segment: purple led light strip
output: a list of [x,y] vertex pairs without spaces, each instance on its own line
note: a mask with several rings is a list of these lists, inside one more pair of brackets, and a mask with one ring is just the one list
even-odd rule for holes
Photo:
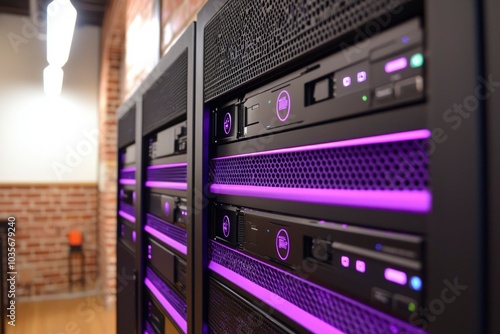
[[419,212],[424,213],[430,211],[432,197],[430,191],[400,191],[366,190],[347,190],[325,189],[286,188],[270,187],[248,186],[217,184],[211,184],[210,191],[215,194],[219,194],[239,196],[257,197],[282,200],[330,205],[338,205],[369,208],[375,208],[400,211]]
[[157,238],[174,249],[181,253],[185,255],[187,255],[187,246],[182,244],[171,238],[163,234],[150,226],[146,225],[144,228],[145,231]]
[[187,333],[187,324],[186,320],[182,318],[182,317],[169,302],[165,299],[161,293],[147,277],[144,282],[145,284],[171,317],[182,330],[185,333]]
[[129,185],[134,185],[136,184],[136,180],[132,179],[120,179],[119,182],[120,184]]
[[422,130],[417,130],[405,132],[368,137],[326,143],[280,149],[260,152],[256,152],[215,158],[211,160],[217,160],[241,157],[264,155],[282,153],[306,151],[352,146],[376,144],[382,143],[404,141],[430,138],[431,134],[429,130],[424,129]]
[[128,168],[124,168],[119,171],[121,172],[125,172],[136,171],[136,167],[130,167]]
[[343,332],[319,319],[279,296],[226,268],[212,261],[209,263],[209,269],[232,282],[239,287],[273,307],[286,316],[292,319],[305,328],[314,333],[325,333],[342,334]]
[[136,221],[135,217],[121,210],[118,212],[120,216],[128,220],[133,223],[137,222]]
[[170,189],[181,190],[187,190],[187,183],[175,182],[169,182],[151,181],[147,181],[145,185],[147,186],[145,187],[158,188]]
[[174,164],[170,164],[154,165],[146,167],[149,169],[160,169],[165,168],[180,167],[187,166],[187,163],[172,163]]

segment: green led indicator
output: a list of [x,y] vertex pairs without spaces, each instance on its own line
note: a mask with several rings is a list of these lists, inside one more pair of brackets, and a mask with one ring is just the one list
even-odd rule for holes
[[367,95],[363,95],[362,98],[362,99],[365,103],[368,99]]
[[417,53],[413,55],[410,60],[410,66],[413,68],[417,68],[422,66],[424,62],[424,58],[422,54],[421,53]]
[[413,303],[409,303],[408,308],[409,311],[411,312],[415,312],[416,308],[415,304]]

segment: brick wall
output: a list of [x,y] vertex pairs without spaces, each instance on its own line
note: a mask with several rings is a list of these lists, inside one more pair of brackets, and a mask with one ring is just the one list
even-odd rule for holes
[[[17,296],[42,295],[65,293],[69,291],[68,279],[68,244],[67,233],[72,229],[78,229],[83,232],[84,240],[85,268],[87,283],[87,289],[93,289],[97,271],[96,247],[97,235],[96,227],[97,219],[97,185],[90,184],[4,185],[0,185],[0,219],[12,216],[16,217],[16,259],[19,276],[18,283],[23,283],[23,277],[33,276],[33,289],[28,289],[26,285],[18,284]],[[79,272],[79,261],[75,260],[75,270]],[[81,289],[76,284],[74,290]]]
[[102,293],[106,296],[105,303],[109,306],[113,301],[116,290],[116,187],[117,177],[116,173],[117,163],[117,129],[116,112],[122,102],[123,90],[122,70],[123,66],[125,35],[125,19],[126,1],[118,0],[112,0],[105,15],[102,37],[101,73],[99,99],[99,128],[100,132],[99,147],[99,176],[98,199],[98,237],[99,255],[98,262]]

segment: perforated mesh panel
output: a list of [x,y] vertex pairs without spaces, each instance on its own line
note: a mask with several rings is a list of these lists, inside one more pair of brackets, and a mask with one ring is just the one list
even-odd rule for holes
[[146,321],[144,334],[156,334],[156,332],[153,328],[151,324],[150,325],[149,321]]
[[136,171],[134,170],[128,170],[122,171],[124,170],[120,170],[119,177],[119,179],[134,179],[135,181],[135,175]]
[[187,112],[187,98],[188,80],[187,76],[188,56],[187,48],[179,57],[157,80],[147,92],[143,95],[143,134],[146,134],[153,130],[157,129],[171,120]]
[[[259,1],[233,0],[228,2],[212,19],[205,28],[204,35],[204,88],[205,100],[211,99],[267,72],[282,64],[336,39],[376,18],[392,9],[398,8],[390,14],[391,22],[397,21],[398,15],[408,15],[406,10],[399,11],[398,6],[403,5],[403,9],[408,9],[410,0],[337,0],[323,1],[289,0],[283,1],[265,0]],[[368,34],[381,29],[381,25],[373,25]]]
[[126,203],[122,201],[120,201],[119,206],[119,210],[124,212],[132,216],[135,216],[135,207],[132,205]]
[[211,240],[209,250],[209,259],[231,270],[299,307],[320,319],[346,333],[359,334],[379,334],[396,333],[421,334],[425,332],[390,316],[338,294],[301,279],[297,277],[246,256],[239,252],[223,246]]
[[274,333],[278,334],[283,333],[282,328],[269,320],[253,307],[244,302],[228,290],[213,281],[210,281],[209,292],[209,297],[208,320],[211,333],[234,333],[238,334],[243,333],[248,333],[263,334]]
[[429,181],[428,158],[425,147],[425,140],[413,140],[407,141],[303,151],[237,157],[211,161],[211,181],[216,184],[244,185],[268,187],[326,189],[359,190],[420,190],[427,189]]
[[187,319],[187,309],[186,302],[179,296],[164,282],[160,279],[152,269],[148,267],[147,270],[146,278],[150,280],[156,288],[160,291],[163,296],[181,316],[185,319]]
[[187,166],[178,166],[180,167],[159,168],[151,169],[147,169],[147,181],[154,181],[175,182],[183,182],[183,183],[187,182]]
[[187,231],[184,229],[162,220],[148,213],[147,216],[147,225],[151,227],[165,235],[175,240],[184,245],[187,245]]
[[136,108],[135,103],[124,115],[123,117],[119,119],[118,124],[118,145],[120,149],[134,142],[135,140],[135,135],[136,113]]

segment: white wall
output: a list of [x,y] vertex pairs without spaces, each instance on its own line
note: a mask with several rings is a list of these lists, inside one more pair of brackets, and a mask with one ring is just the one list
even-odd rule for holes
[[48,65],[46,59],[46,42],[35,36],[37,31],[43,29],[32,23],[29,17],[0,14],[0,183],[33,182],[97,182],[98,136],[98,94],[100,47],[100,28],[88,26],[76,28],[68,63],[64,67],[64,81],[61,95],[55,99],[45,96],[43,89],[43,69]]

